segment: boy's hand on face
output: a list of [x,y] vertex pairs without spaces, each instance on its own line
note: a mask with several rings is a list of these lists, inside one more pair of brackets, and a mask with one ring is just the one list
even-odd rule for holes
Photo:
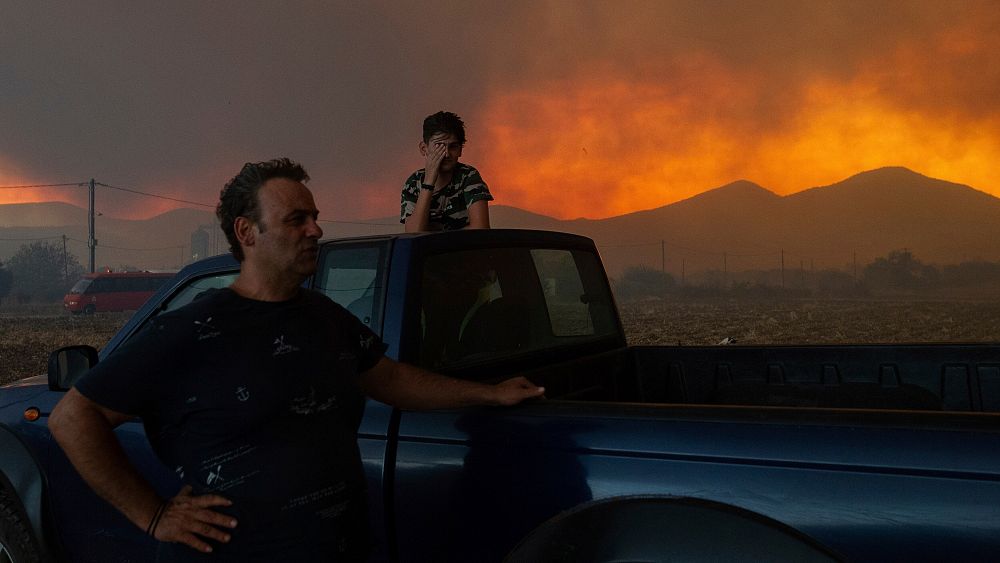
[[447,154],[447,144],[439,141],[432,140],[426,147],[425,152],[426,159],[425,170],[425,182],[432,185],[436,180],[442,161]]

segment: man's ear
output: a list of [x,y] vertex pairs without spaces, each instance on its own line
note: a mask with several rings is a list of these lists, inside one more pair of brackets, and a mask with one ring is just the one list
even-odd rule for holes
[[428,146],[426,142],[422,141],[418,144],[418,148],[420,152],[421,156],[427,156],[427,148]]
[[242,247],[246,248],[254,245],[256,232],[254,223],[250,219],[241,216],[236,218],[234,222],[234,232],[238,240]]

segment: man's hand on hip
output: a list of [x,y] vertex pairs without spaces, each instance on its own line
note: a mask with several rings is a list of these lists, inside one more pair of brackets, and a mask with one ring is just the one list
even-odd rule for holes
[[206,538],[225,543],[230,540],[231,535],[219,528],[231,529],[236,527],[237,521],[233,518],[210,509],[219,506],[229,506],[233,503],[224,497],[212,494],[197,496],[191,494],[192,487],[186,484],[177,495],[167,501],[153,532],[155,539],[165,542],[182,543],[202,552],[212,552],[212,547],[201,538]]

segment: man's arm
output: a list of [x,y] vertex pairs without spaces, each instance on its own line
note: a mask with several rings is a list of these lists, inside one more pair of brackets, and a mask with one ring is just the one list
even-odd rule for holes
[[524,377],[511,378],[495,385],[467,381],[436,374],[408,364],[402,363],[383,357],[375,366],[360,375],[360,385],[363,391],[374,399],[400,408],[416,410],[444,409],[478,405],[512,406],[526,399],[540,397],[544,394],[544,388],[536,386]]
[[468,209],[469,217],[469,224],[464,228],[473,229],[489,229],[490,225],[488,203],[486,200],[477,200],[470,205]]
[[166,501],[162,500],[149,483],[145,480],[128,459],[114,432],[114,428],[130,419],[130,415],[107,409],[89,399],[73,387],[53,409],[48,424],[50,431],[78,472],[97,494],[110,503],[142,530],[147,530],[164,505],[153,536],[160,541],[183,543],[206,553],[213,550],[198,535],[222,542],[229,542],[229,534],[220,530],[216,526],[232,528],[236,526],[234,518],[209,510],[215,506],[229,506],[231,502],[218,495],[191,496],[189,487],[185,487],[178,495]]

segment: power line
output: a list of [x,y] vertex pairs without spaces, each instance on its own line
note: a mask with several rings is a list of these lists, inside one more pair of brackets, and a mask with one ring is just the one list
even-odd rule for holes
[[692,248],[672,243],[664,239],[655,241],[632,243],[610,244],[606,244],[595,241],[595,245],[601,248],[630,248],[652,246],[660,246],[665,244],[673,249],[694,253],[709,255],[720,256],[727,255],[731,257],[756,257],[777,256],[781,252],[777,250],[759,253],[736,253],[724,251],[714,251]]
[[[144,196],[157,198],[177,202],[211,208],[215,209],[214,205],[171,197],[118,186],[115,186],[95,181],[95,185]],[[0,189],[19,189],[48,187],[60,187],[71,186],[82,187],[86,185],[86,182],[79,182],[75,183],[61,183],[43,184],[0,186]]]
[[776,250],[768,252],[760,253],[726,253],[732,257],[755,257],[776,256],[780,256],[780,250]]
[[[98,247],[103,248],[119,250],[136,251],[157,251],[174,250],[188,246],[186,245],[178,245],[153,248],[135,248],[121,247],[103,244]],[[66,237],[66,240],[84,244],[88,241],[73,238],[71,237]],[[62,237],[53,237],[57,239]]]
[[[190,204],[215,209],[215,205],[158,195],[133,189],[114,186],[99,182],[96,182],[97,185],[130,193],[163,199],[177,202]],[[377,223],[358,221],[334,220],[331,219],[323,219],[316,222],[324,223],[349,224],[371,226],[397,226],[394,224]]]
[[80,187],[86,184],[83,182],[78,182],[76,183],[68,183],[46,184],[21,185],[7,186],[0,186],[0,189],[22,189],[29,188],[52,187],[60,187],[73,186]]
[[114,186],[99,182],[95,182],[95,184],[104,187],[130,193],[172,201],[205,207],[214,209],[216,206],[214,205],[198,202],[154,194],[133,189]]
[[186,247],[186,245],[178,245],[165,247],[151,248],[134,248],[120,247],[101,244],[100,248],[120,250],[133,251],[161,251],[181,249]]
[[[102,182],[95,182],[95,185],[129,193],[181,203],[203,207],[211,209],[215,209],[217,205],[156,194],[135,189],[107,184]],[[20,189],[46,187],[57,187],[72,186],[81,187],[86,185],[86,181],[76,183],[64,183],[21,185],[9,186],[0,186],[0,189]],[[369,226],[383,226],[390,227],[399,226],[395,223],[381,223],[358,221],[324,219],[317,221],[321,223],[342,224],[347,224]]]
[[63,237],[61,236],[36,237],[32,238],[0,238],[0,241],[35,241],[55,239],[60,239]]

